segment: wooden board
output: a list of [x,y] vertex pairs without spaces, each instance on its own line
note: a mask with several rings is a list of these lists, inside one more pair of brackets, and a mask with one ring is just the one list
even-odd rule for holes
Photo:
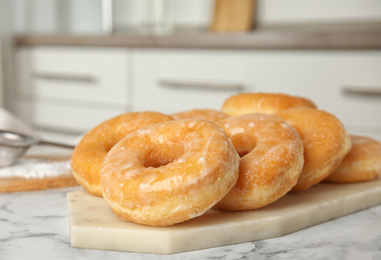
[[169,254],[220,246],[281,236],[361,210],[381,204],[381,178],[371,182],[352,184],[333,184],[323,183],[302,192],[288,194],[276,202],[261,209],[243,212],[226,212],[210,210],[202,216],[170,227],[152,227],[121,221],[117,217],[108,206],[103,198],[91,196],[82,190],[72,192],[67,195],[71,242],[72,247],[96,249]]
[[[36,178],[12,177],[6,177],[0,178],[0,193],[17,192],[26,191],[43,190],[48,189],[69,187],[78,185],[77,181],[76,181],[71,173],[62,173],[64,174],[52,177]],[[29,156],[28,158],[33,158],[46,160],[48,162],[57,162],[70,159],[70,157],[52,156]]]
[[253,21],[254,9],[256,2],[255,0],[216,0],[215,3],[212,23],[210,30],[216,32],[239,32],[250,31],[253,26]]

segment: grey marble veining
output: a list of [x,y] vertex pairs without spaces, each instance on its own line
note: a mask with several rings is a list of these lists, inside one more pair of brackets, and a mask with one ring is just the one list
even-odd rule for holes
[[71,248],[70,243],[66,204],[66,193],[79,188],[72,188],[43,191],[0,194],[0,260],[17,259],[163,259],[180,259],[184,260],[203,259],[355,259],[370,259],[374,260],[381,259],[381,206],[375,207],[328,222],[281,237],[259,241],[170,255],[139,254],[135,253],[95,250]]

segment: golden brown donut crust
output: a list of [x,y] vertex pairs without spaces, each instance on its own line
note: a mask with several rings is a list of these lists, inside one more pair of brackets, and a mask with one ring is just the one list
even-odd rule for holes
[[241,155],[238,181],[231,191],[213,208],[217,209],[233,211],[238,210],[249,210],[259,208],[267,205],[277,200],[291,190],[296,183],[303,167],[304,160],[303,153],[303,144],[301,139],[296,130],[280,118],[270,115],[257,113],[231,117],[216,123],[223,128],[232,141],[237,151]]
[[273,114],[287,109],[294,108],[304,107],[313,108],[317,107],[312,101],[306,98],[294,96],[289,95],[280,93],[242,93],[231,96],[225,100],[222,106],[222,112],[230,116],[235,116],[245,114],[256,113],[260,113]]
[[351,151],[344,159],[338,168],[330,175],[324,180],[325,182],[340,183],[349,183],[371,181],[375,179],[381,175],[381,143],[374,139],[366,136],[361,136],[351,135],[352,147]]
[[171,115],[175,120],[180,119],[195,118],[208,120],[214,122],[227,118],[229,116],[218,110],[210,109],[192,109],[194,110],[190,110],[177,113]]
[[141,128],[149,125],[165,121],[174,120],[170,116],[155,112],[145,111],[147,112],[131,112],[122,114],[105,121],[92,129],[84,135],[80,142],[76,145],[71,158],[71,167],[73,175],[79,184],[90,194],[97,196],[102,196],[100,184],[100,173],[101,165],[108,151],[120,140],[128,134]]
[[293,187],[292,191],[299,191],[307,189],[323,180],[337,168],[343,159],[349,152],[351,148],[351,143],[349,135],[340,120],[333,115],[322,110],[307,108],[296,108],[283,111],[276,114],[294,127],[301,137],[303,141],[304,149],[304,155],[305,163],[297,184]]
[[153,125],[139,130],[128,135],[112,148],[105,158],[101,171],[101,185],[104,198],[120,219],[153,226],[166,226],[181,222],[201,215],[221,200],[234,185],[238,177],[239,157],[231,141],[226,135],[222,129],[212,122],[199,119],[182,119]]

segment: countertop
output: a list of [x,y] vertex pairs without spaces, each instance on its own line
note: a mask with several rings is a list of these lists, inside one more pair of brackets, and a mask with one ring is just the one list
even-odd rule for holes
[[66,194],[71,191],[82,189],[78,187],[31,192],[0,194],[0,221],[1,225],[0,240],[0,260],[18,259],[139,259],[271,259],[381,259],[381,205],[346,216],[281,237],[239,244],[170,255],[141,254],[135,253],[97,250],[79,249],[71,247],[69,235],[69,228],[66,204]]
[[381,23],[363,24],[350,24],[309,24],[261,27],[249,32],[221,33],[215,33],[211,32],[206,29],[182,30],[175,30],[171,33],[158,35],[152,34],[145,34],[135,30],[129,31],[119,32],[109,35],[95,34],[91,35],[69,34],[59,34],[55,33],[45,34],[16,35],[13,43],[17,46],[75,46],[98,47],[118,47],[141,48],[176,48],[207,49],[277,49],[281,50],[288,49],[317,49],[334,50],[338,49],[349,50],[370,50],[381,49]]

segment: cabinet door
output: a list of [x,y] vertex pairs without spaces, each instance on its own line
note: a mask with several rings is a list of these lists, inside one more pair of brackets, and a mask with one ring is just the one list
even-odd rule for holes
[[369,133],[381,139],[381,51],[252,51],[247,57],[245,67],[247,71],[245,77],[255,91],[272,92],[282,92],[307,97],[314,101],[319,108],[335,114],[352,132],[361,133]]
[[60,102],[76,102],[101,103],[113,105],[125,105],[128,101],[128,72],[131,71],[128,58],[129,53],[127,49],[109,48],[86,48],[77,47],[73,48],[65,47],[39,47],[20,49],[17,53],[18,77],[20,80],[18,86],[18,93],[22,95],[28,95],[40,99],[58,100]]
[[17,85],[15,99],[17,106],[14,112],[26,121],[37,128],[45,128],[54,130],[82,132],[111,117],[128,110],[130,105],[130,75],[131,69],[130,54],[128,49],[120,48],[96,48],[74,47],[30,47],[18,49],[17,54],[17,68],[16,79]]
[[134,51],[133,57],[134,69],[133,73],[134,97],[133,105],[135,110],[154,110],[171,113],[196,108],[212,108],[219,109],[224,99],[231,95],[243,90],[244,86],[244,82],[242,77],[244,60],[241,55],[234,52],[225,52],[205,50],[162,50],[143,49]]
[[37,129],[49,132],[54,132],[68,134],[75,134],[77,135],[86,132],[102,122],[126,111],[122,109],[115,109],[104,107],[78,106],[57,104],[46,102],[30,102],[21,100],[16,102],[17,106],[17,110],[16,112],[19,117],[23,119]]

